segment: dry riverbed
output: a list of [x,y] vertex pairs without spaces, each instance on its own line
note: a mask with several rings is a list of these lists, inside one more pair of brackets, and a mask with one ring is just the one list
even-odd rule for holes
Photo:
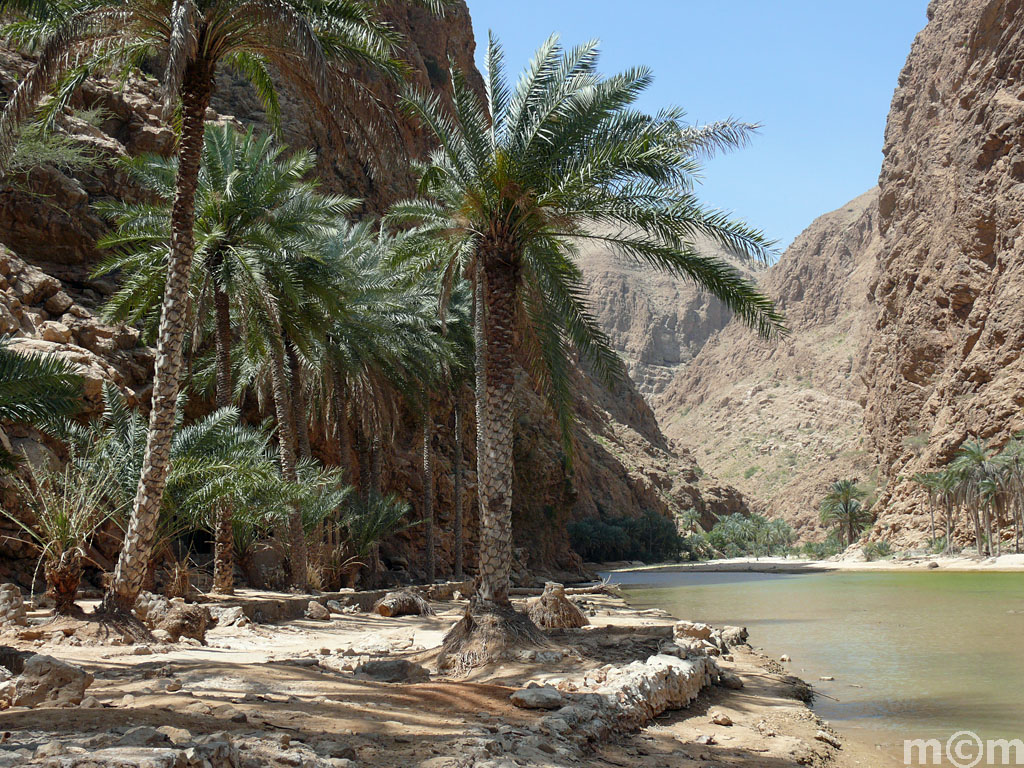
[[[590,615],[591,627],[551,633],[549,647],[459,680],[433,674],[433,649],[465,608],[465,601],[434,602],[435,616],[386,618],[369,613],[332,613],[328,620],[299,619],[280,623],[215,626],[207,632],[206,645],[175,643],[116,644],[118,633],[107,634],[105,644],[94,644],[95,625],[64,621],[56,626],[8,628],[0,642],[23,652],[48,655],[81,667],[95,678],[80,706],[59,708],[48,703],[0,711],[0,765],[189,767],[193,765],[418,768],[513,768],[517,766],[629,766],[633,768],[712,767],[885,766],[881,753],[848,743],[821,723],[798,697],[805,687],[775,662],[737,644],[715,661],[729,683],[706,686],[686,708],[664,711],[639,731],[604,734],[578,705],[552,711],[514,706],[509,695],[531,683],[550,687],[559,704],[583,704],[587,691],[607,680],[608,686],[622,668],[677,675],[697,664],[656,655],[672,646],[673,618],[660,611],[635,611],[613,595],[583,595],[575,598]],[[603,735],[584,744],[585,730]],[[635,689],[625,689],[622,699],[636,698]],[[425,680],[415,664],[432,672]],[[257,599],[242,594],[234,604]],[[403,680],[384,683],[389,673]]]

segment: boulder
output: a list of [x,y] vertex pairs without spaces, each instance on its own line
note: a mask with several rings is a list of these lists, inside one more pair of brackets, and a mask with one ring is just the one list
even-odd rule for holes
[[677,640],[684,637],[693,638],[702,641],[707,640],[711,637],[713,629],[709,624],[693,622],[683,620],[676,623],[673,630],[673,635]]
[[726,626],[721,630],[721,639],[729,646],[748,644],[747,643],[749,635],[746,627]]
[[207,629],[213,622],[209,609],[202,605],[190,605],[176,599],[171,601],[170,607],[160,620],[154,624],[154,628],[166,631],[170,636],[173,642],[178,642],[182,637],[191,638],[201,643],[205,643],[205,636]]
[[324,621],[330,621],[330,613],[324,605],[312,599],[308,604],[304,615],[311,620]]
[[15,625],[23,625],[27,623],[25,606],[20,588],[14,584],[7,583],[0,585],[0,626]]
[[44,703],[62,706],[79,705],[85,697],[84,691],[93,683],[94,677],[79,667],[48,656],[37,654],[27,660],[22,672],[15,682],[14,705],[32,707]]
[[552,710],[561,708],[565,703],[563,695],[555,688],[551,686],[544,686],[532,688],[526,688],[515,691],[510,697],[511,702],[516,706],[526,709],[537,709]]
[[386,660],[372,660],[359,665],[355,668],[354,673],[382,682],[396,683],[401,682],[421,682],[429,680],[429,671],[423,666],[401,659],[388,659]]

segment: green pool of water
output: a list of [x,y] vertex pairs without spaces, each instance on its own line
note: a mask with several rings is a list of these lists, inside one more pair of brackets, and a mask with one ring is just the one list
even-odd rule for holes
[[[679,617],[719,625],[745,625],[750,631],[752,645],[773,656],[791,655],[791,671],[812,683],[824,694],[815,701],[814,710],[852,737],[875,743],[895,753],[905,738],[941,738],[966,728],[985,738],[1024,738],[1024,573],[825,573],[797,575],[660,571],[612,574],[612,580],[623,585],[631,605],[662,608]],[[835,676],[835,682],[819,682],[820,676]]]

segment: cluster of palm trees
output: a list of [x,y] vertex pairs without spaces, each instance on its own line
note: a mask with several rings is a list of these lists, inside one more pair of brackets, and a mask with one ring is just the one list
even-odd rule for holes
[[[596,42],[565,50],[554,36],[541,47],[514,87],[506,81],[501,46],[492,38],[487,49],[483,98],[470,87],[464,73],[453,71],[447,100],[408,87],[403,110],[428,130],[438,148],[420,165],[418,197],[394,204],[381,222],[348,223],[356,201],[317,192],[309,153],[288,154],[271,138],[203,125],[218,65],[249,76],[272,116],[277,111],[270,71],[301,82],[314,104],[329,105],[329,120],[343,119],[354,64],[401,76],[396,35],[376,17],[375,3],[329,0],[312,4],[289,0],[86,0],[7,0],[0,9],[24,15],[11,30],[22,43],[37,45],[39,57],[0,115],[0,162],[16,127],[56,83],[59,97],[94,67],[152,57],[165,61],[166,114],[180,127],[177,159],[136,158],[130,170],[154,195],[146,204],[112,204],[104,210],[117,226],[105,243],[113,255],[101,268],[116,271],[124,282],[109,311],[148,330],[157,350],[148,429],[123,547],[104,604],[108,611],[128,611],[146,580],[168,483],[182,386],[213,396],[220,408],[255,399],[273,418],[280,476],[293,486],[311,452],[310,434],[355,440],[362,494],[379,496],[380,457],[389,413],[417,413],[423,434],[425,486],[431,488],[432,407],[438,400],[475,413],[479,530],[476,599],[445,645],[468,664],[487,659],[530,624],[509,603],[515,378],[523,365],[547,397],[571,457],[574,423],[570,382],[576,354],[607,381],[621,375],[622,367],[588,308],[575,250],[585,241],[599,242],[627,258],[692,280],[707,289],[765,338],[779,334],[783,322],[770,301],[733,267],[696,249],[697,238],[709,238],[750,259],[766,258],[771,246],[760,232],[701,202],[694,191],[702,157],[743,144],[754,127],[734,120],[693,128],[677,108],[646,115],[633,106],[652,78],[643,67],[606,77],[598,74]],[[288,540],[293,583],[305,584],[307,543],[323,543],[304,529],[301,505],[295,501],[279,536]],[[435,569],[432,498],[424,501],[427,575]],[[226,539],[233,504],[217,502],[217,542]]]
[[834,527],[841,542],[848,546],[856,542],[865,528],[871,524],[874,519],[870,506],[864,503],[868,493],[866,489],[851,479],[840,479],[831,484],[820,506],[820,521],[827,527]]
[[[936,471],[916,474],[913,479],[928,491],[931,539],[934,545],[940,542],[945,553],[950,551],[959,520],[968,521],[973,530],[978,556],[1002,554],[1006,534],[1011,528],[1015,551],[1020,552],[1022,529],[1024,525],[1024,440],[1016,436],[998,451],[979,439],[968,440],[958,450],[947,466]],[[936,538],[936,510],[941,516],[945,535]]]

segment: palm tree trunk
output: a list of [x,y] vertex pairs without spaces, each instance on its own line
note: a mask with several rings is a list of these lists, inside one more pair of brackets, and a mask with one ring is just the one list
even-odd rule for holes
[[361,424],[357,421],[355,436],[355,445],[357,456],[360,496],[364,504],[368,503],[371,497],[370,460],[370,454],[367,440]]
[[287,343],[289,368],[291,372],[292,390],[294,397],[292,398],[297,444],[298,457],[307,461],[312,457],[308,425],[308,409],[305,390],[302,386],[300,362],[290,339]]
[[423,513],[425,522],[426,552],[426,581],[431,584],[436,578],[436,556],[433,499],[434,501],[432,454],[431,448],[432,428],[429,407],[429,403],[425,406],[422,418],[424,505]]
[[351,484],[354,473],[351,465],[352,441],[348,414],[348,410],[340,392],[336,391],[334,395],[337,422],[338,436],[339,462],[347,482]]
[[518,266],[516,260],[500,251],[477,255],[477,281],[479,286],[483,259],[483,301],[477,319],[478,348],[477,385],[477,481],[480,524],[477,590],[466,614],[445,636],[439,661],[439,668],[464,668],[494,662],[515,648],[543,643],[543,636],[527,615],[516,612],[509,599],[512,547],[511,511],[513,466],[515,358],[514,351]]
[[462,581],[464,577],[464,557],[463,482],[463,448],[461,394],[461,387],[455,397],[454,420],[455,433],[454,438],[453,475],[454,513],[454,577],[456,581]]
[[[214,277],[215,334],[216,350],[216,397],[218,409],[231,406],[233,390],[230,356],[231,332],[229,298],[217,274],[223,259],[219,254],[214,257],[211,267]],[[234,594],[234,546],[232,524],[233,508],[229,502],[221,502],[216,512],[213,592],[221,594]]]
[[[285,356],[283,335],[279,333],[270,345],[272,360],[272,381],[278,430],[278,440],[282,475],[286,482],[297,482],[295,458],[295,435]],[[292,586],[305,591],[308,581],[307,558],[307,550],[300,509],[296,507],[290,514],[288,527],[290,576]]]
[[511,512],[513,469],[514,386],[515,382],[514,331],[516,312],[515,298],[518,286],[518,268],[515,263],[496,255],[484,261],[484,307],[485,311],[483,365],[477,372],[478,379],[482,377],[483,409],[487,419],[478,428],[478,490],[481,508],[479,571],[480,577],[479,598],[503,605],[509,602],[512,544]]
[[45,579],[48,585],[48,594],[55,600],[55,611],[58,615],[74,613],[75,607],[75,598],[81,581],[82,571],[81,557],[78,551],[65,551],[61,556],[53,561],[46,563],[44,570]]
[[174,429],[189,292],[189,284],[194,248],[195,197],[204,140],[204,120],[213,87],[213,68],[201,60],[187,65],[181,87],[182,123],[176,191],[171,214],[171,236],[169,260],[158,337],[147,444],[132,514],[114,574],[103,602],[103,610],[125,614],[129,613],[141,589],[152,553],[153,543],[169,467],[170,450]]

